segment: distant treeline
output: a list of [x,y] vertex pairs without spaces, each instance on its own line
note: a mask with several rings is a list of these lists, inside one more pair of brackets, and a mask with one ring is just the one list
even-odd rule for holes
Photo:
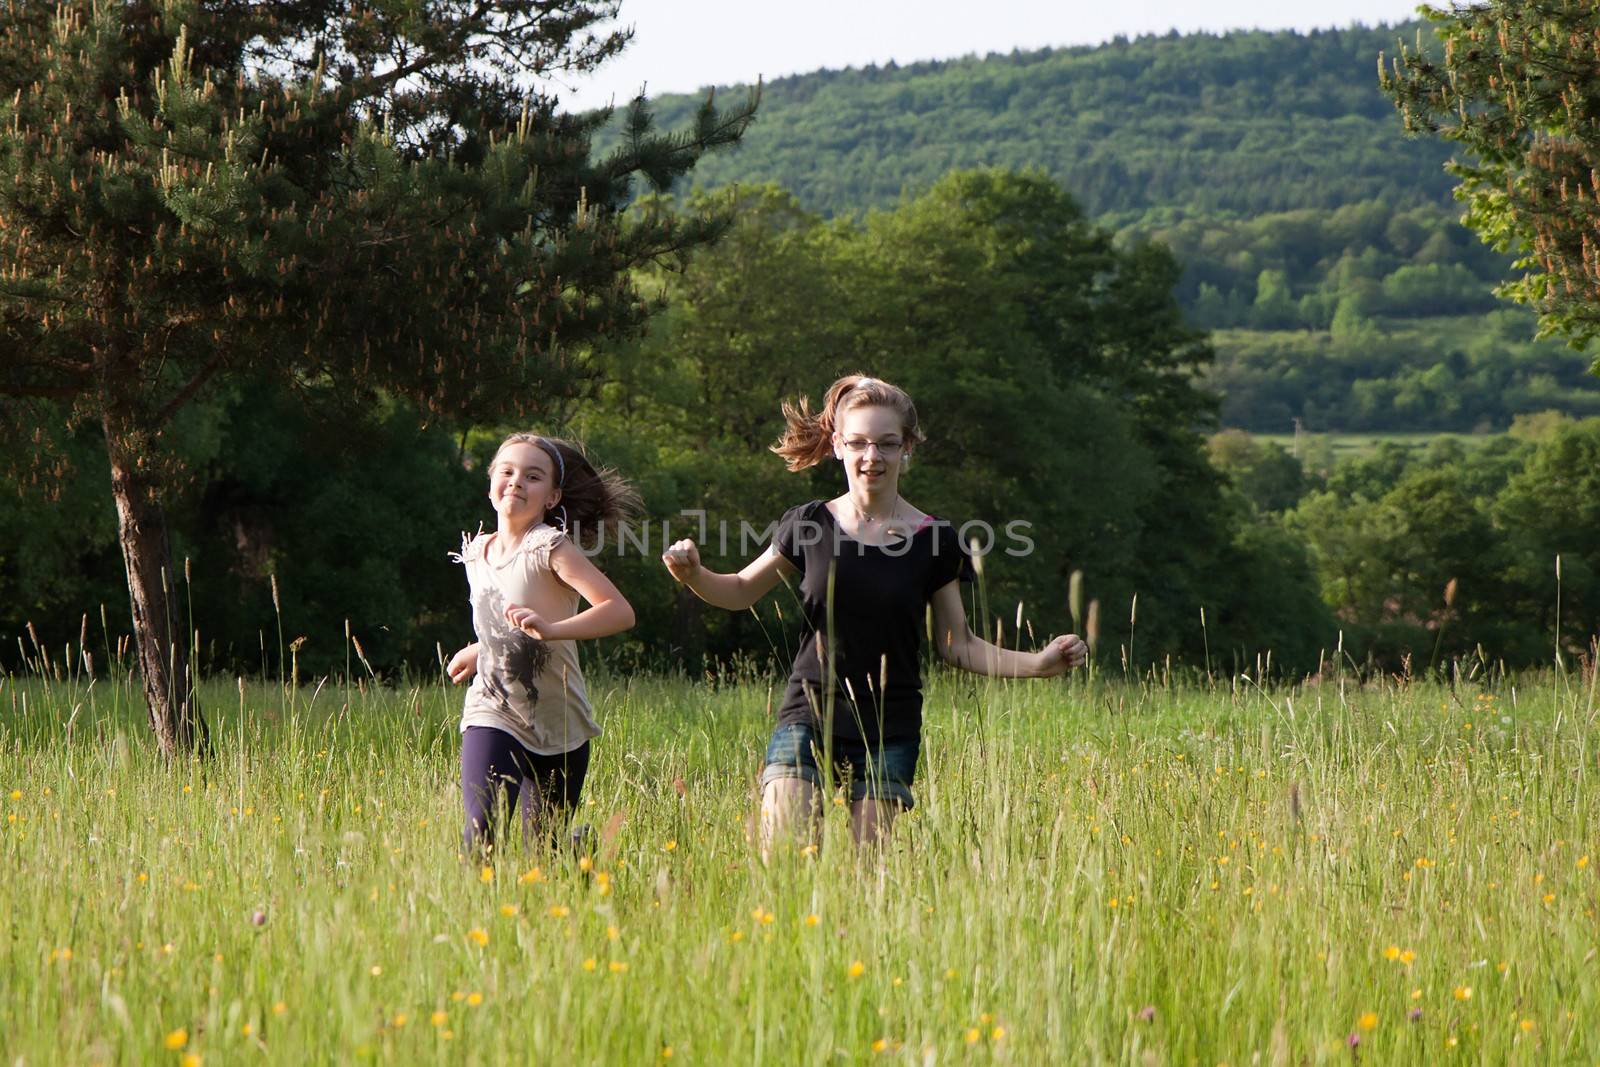
[[1382,442],[1369,454],[1311,473],[1283,448],[1234,431],[1215,436],[1210,444],[1213,460],[1261,516],[1270,516],[1308,548],[1324,600],[1339,621],[1346,648],[1395,669],[1421,669],[1460,658],[1479,669],[1554,662],[1559,654],[1569,666],[1592,654],[1600,626],[1600,417],[1579,421],[1549,413],[1519,420],[1513,431],[1473,448],[1445,437],[1418,451]]

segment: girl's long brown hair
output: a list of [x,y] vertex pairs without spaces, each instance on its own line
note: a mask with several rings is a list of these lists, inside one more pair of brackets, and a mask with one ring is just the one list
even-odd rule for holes
[[785,460],[788,471],[798,471],[819,463],[832,453],[831,440],[842,412],[860,407],[879,406],[893,409],[900,417],[904,442],[907,451],[924,439],[920,431],[915,407],[909,395],[897,386],[863,374],[855,373],[839,378],[827,389],[820,410],[812,414],[807,396],[800,396],[797,402],[785,400],[781,406],[787,425],[779,441],[770,448]]
[[528,432],[510,434],[497,448],[496,456],[510,444],[525,443],[544,450],[552,459],[552,475],[562,493],[557,505],[546,514],[545,521],[557,526],[564,520],[567,536],[587,547],[597,543],[606,524],[618,525],[641,512],[641,502],[637,490],[612,468],[596,467],[576,442]]

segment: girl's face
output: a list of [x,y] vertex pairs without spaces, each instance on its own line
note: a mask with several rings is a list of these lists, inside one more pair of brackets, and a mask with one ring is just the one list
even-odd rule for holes
[[501,518],[517,524],[535,524],[543,519],[547,511],[558,503],[561,495],[554,478],[554,460],[546,449],[528,442],[514,442],[501,450],[494,459],[490,472],[490,500]]
[[864,406],[846,410],[841,415],[834,434],[834,452],[844,465],[851,490],[861,489],[870,495],[897,491],[897,483],[902,461],[907,453],[904,434],[899,414],[892,407]]

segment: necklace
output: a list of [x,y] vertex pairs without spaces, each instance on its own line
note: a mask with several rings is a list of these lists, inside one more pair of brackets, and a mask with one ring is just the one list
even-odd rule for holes
[[894,520],[898,512],[898,502],[897,500],[888,515],[880,518],[869,514],[862,510],[852,497],[850,501],[851,509],[857,522],[866,525],[889,522]]
[[898,541],[906,536],[902,530],[897,528],[900,500],[896,499],[888,515],[881,517],[872,516],[862,510],[855,500],[850,498],[850,507],[859,528],[864,533],[875,528],[878,532],[877,536]]

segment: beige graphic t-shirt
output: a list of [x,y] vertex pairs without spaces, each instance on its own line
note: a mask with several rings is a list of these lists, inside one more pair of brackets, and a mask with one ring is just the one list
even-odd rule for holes
[[524,605],[551,622],[568,618],[577,612],[579,596],[553,573],[549,556],[566,535],[551,526],[540,524],[528,530],[514,552],[500,564],[491,561],[487,549],[495,535],[483,534],[464,540],[459,557],[468,575],[474,629],[479,643],[477,674],[466,695],[461,724],[463,733],[470,726],[490,726],[510,734],[529,750],[544,756],[570,752],[601,732],[592,715],[573,640],[542,641],[512,627],[504,617],[508,604]]

